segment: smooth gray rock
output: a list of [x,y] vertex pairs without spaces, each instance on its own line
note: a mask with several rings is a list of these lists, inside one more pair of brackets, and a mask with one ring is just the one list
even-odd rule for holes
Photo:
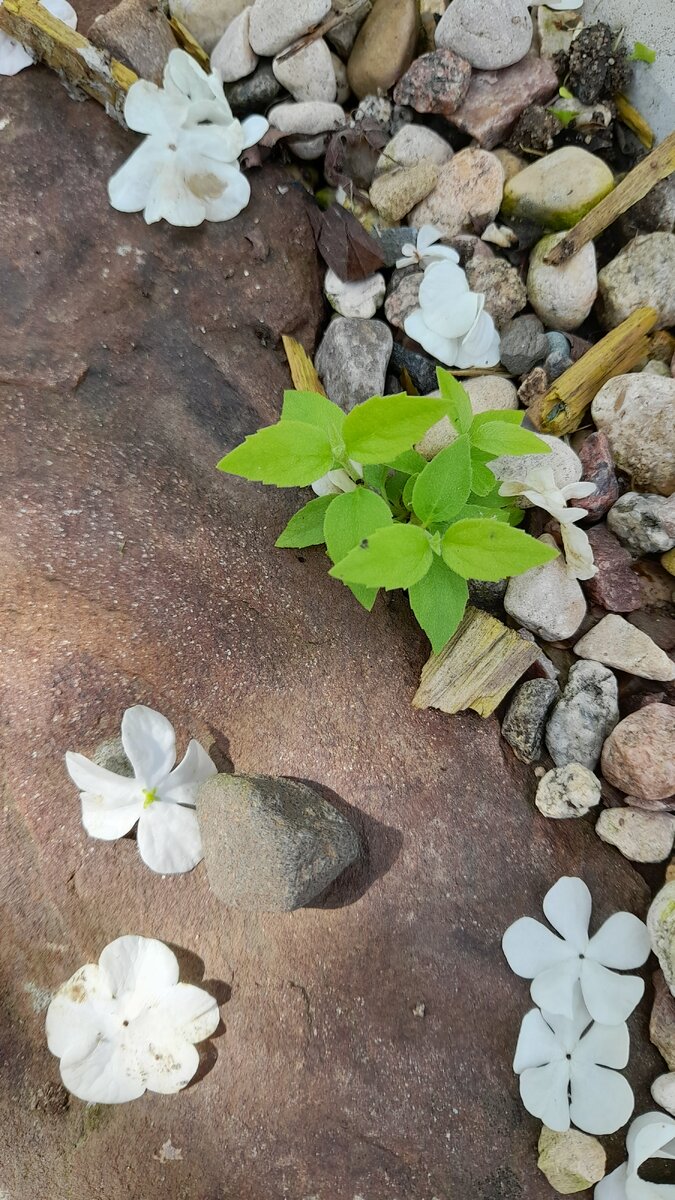
[[636,557],[646,554],[667,552],[675,546],[675,498],[646,493],[628,492],[621,496],[608,513],[607,520],[608,527],[625,548]]
[[267,61],[261,63],[251,75],[225,88],[226,96],[234,113],[240,114],[265,112],[269,106],[282,91],[281,85],[274,75],[271,62]]
[[542,323],[536,315],[530,314],[525,316],[515,318],[506,325],[501,334],[500,358],[502,363],[510,373],[520,376],[526,373],[549,354],[549,346]]
[[393,338],[390,330],[382,321],[337,317],[329,324],[317,353],[315,361],[316,368],[330,399],[348,412],[356,405],[374,395],[381,395],[384,391],[387,369],[393,346]]
[[308,785],[282,778],[218,774],[202,786],[198,794],[197,809],[210,888],[223,903],[232,908],[249,911],[293,911],[315,899],[360,853],[360,842],[357,833],[338,811]]
[[468,60],[473,67],[484,70],[495,70],[507,67],[521,60],[526,54],[531,44],[533,28],[531,19],[525,0],[453,0],[436,28],[436,47],[451,49]]
[[551,757],[558,767],[577,762],[593,771],[599,760],[603,743],[619,721],[617,678],[610,669],[595,661],[583,661],[574,664],[570,669],[568,680],[562,697],[554,709],[546,729],[546,743]]
[[418,230],[405,226],[398,226],[396,227],[379,229],[374,227],[371,236],[375,239],[384,258],[384,267],[395,267],[397,260],[402,257],[403,246],[407,244],[416,245]]
[[642,306],[652,306],[658,311],[660,325],[667,326],[675,323],[675,290],[672,285],[675,268],[675,234],[667,232],[656,232],[635,238],[599,272],[600,314],[606,328],[614,328]]
[[517,688],[502,725],[502,734],[520,760],[526,763],[538,762],[542,755],[544,736],[547,718],[552,705],[560,697],[560,691],[554,679],[534,679],[525,681]]

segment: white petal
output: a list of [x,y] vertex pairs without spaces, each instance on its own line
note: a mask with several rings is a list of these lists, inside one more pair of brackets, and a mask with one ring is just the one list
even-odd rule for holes
[[631,1125],[626,1137],[626,1143],[631,1171],[636,1171],[649,1159],[653,1157],[668,1159],[675,1157],[672,1140],[675,1136],[675,1121],[661,1112],[654,1111],[639,1116]]
[[577,983],[574,989],[572,1018],[548,1012],[542,1013],[546,1020],[553,1030],[561,1046],[565,1053],[571,1054],[577,1046],[582,1035],[591,1023],[592,1019],[585,1006],[580,987]]
[[154,84],[146,80],[138,80],[129,88],[124,105],[124,117],[129,128],[139,133],[152,134],[163,137],[182,124],[188,110],[187,104],[183,101],[172,98]]
[[337,495],[341,493],[342,489],[333,482],[329,477],[333,472],[328,473],[312,483],[311,488],[317,496]]
[[420,255],[424,254],[432,245],[440,240],[442,232],[434,226],[430,224],[425,224],[419,228],[416,247],[417,251]]
[[[214,124],[185,129],[180,136],[180,167],[186,176],[193,172],[203,172],[214,169],[212,160],[219,164],[233,164],[239,170],[237,160],[243,149],[243,132],[240,123],[236,121],[226,125]],[[199,161],[198,156],[202,156],[206,161]]]
[[161,790],[161,801],[170,801],[178,804],[195,806],[196,796],[200,785],[217,773],[217,769],[210,757],[198,741],[193,738],[189,744],[185,755],[180,764],[171,772]]
[[627,1169],[627,1164],[624,1163],[614,1171],[608,1175],[596,1185],[594,1192],[594,1200],[628,1200],[626,1189]]
[[[85,792],[81,794],[82,812],[82,823],[87,833],[92,837],[103,840],[117,840],[130,832],[142,812],[143,799],[135,794],[125,804],[117,800],[109,801],[104,796]],[[132,782],[138,787],[137,780]]]
[[566,563],[569,573],[579,579],[585,580],[593,578],[597,573],[597,568],[594,563],[593,551],[586,531],[573,524],[562,520],[560,526]]
[[435,311],[441,310],[447,307],[449,302],[453,302],[469,292],[469,286],[464,271],[457,265],[448,261],[440,261],[433,264],[425,270],[419,293],[419,303],[424,310]]
[[173,727],[167,719],[159,713],[143,705],[136,705],[126,710],[122,719],[121,734],[124,750],[134,769],[137,778],[146,789],[152,789],[168,776],[175,762],[175,735]]
[[232,219],[245,209],[250,199],[251,189],[247,178],[234,166],[220,166],[216,172],[223,185],[223,189],[220,196],[214,199],[204,199],[206,219],[210,221],[218,222]]
[[520,1030],[513,1063],[513,1071],[518,1074],[527,1069],[564,1059],[565,1055],[554,1033],[538,1009],[532,1009],[524,1016]]
[[155,999],[178,982],[179,970],[178,963],[172,951],[160,940],[131,935],[125,935],[108,944],[100,955],[99,964],[114,998],[132,991],[142,998]]
[[572,1123],[584,1132],[595,1135],[613,1134],[628,1121],[634,1108],[634,1098],[632,1090],[626,1079],[619,1073],[600,1066],[572,1061],[570,1068],[571,1091],[570,1112]]
[[422,303],[425,320],[429,328],[445,337],[458,338],[463,338],[474,324],[478,311],[478,298],[476,294],[468,292],[463,295],[446,300],[445,304],[435,307]]
[[147,224],[151,224],[163,219],[176,227],[195,227],[201,224],[205,218],[205,205],[187,186],[185,179],[176,162],[165,166],[157,173],[150,188],[144,212],[144,217]]
[[576,1062],[585,1062],[621,1070],[627,1066],[630,1050],[630,1038],[626,1023],[610,1026],[594,1022],[572,1052],[572,1059]]
[[569,1074],[569,1063],[564,1059],[544,1066],[528,1069],[520,1075],[520,1092],[523,1103],[528,1112],[541,1119],[546,1126],[554,1131],[563,1132],[569,1128],[569,1119],[570,1113],[568,1096]]
[[588,945],[588,933],[592,904],[591,894],[586,884],[581,879],[574,877],[561,877],[547,893],[543,902],[543,910],[551,925],[569,942],[571,947],[580,953],[584,953]]
[[597,933],[591,938],[586,954],[606,967],[616,969],[630,969],[638,967],[645,963],[650,953],[650,943],[648,931],[645,923],[632,913],[618,912],[608,918]]
[[81,792],[90,793],[103,796],[107,801],[125,804],[138,792],[138,780],[118,775],[96,764],[80,754],[67,752],[65,756],[66,765],[69,775]]
[[0,32],[0,75],[11,76],[34,64],[35,60],[32,55],[25,50],[22,45],[3,32]]
[[445,338],[433,332],[426,324],[422,310],[418,308],[406,318],[404,324],[405,332],[416,341],[431,355],[448,366],[453,366],[460,342],[456,339]]
[[95,1048],[101,1031],[101,1022],[97,1013],[97,1004],[103,1006],[111,1002],[112,995],[109,983],[97,964],[87,964],[80,969],[57,991],[48,1008],[46,1018],[47,1043],[51,1053],[60,1057],[68,1055],[76,1060],[85,1056]]
[[111,1104],[127,1102],[142,1096],[145,1090],[145,1084],[138,1075],[129,1072],[128,1063],[118,1044],[104,1039],[98,1043],[91,1053],[78,1060],[62,1058],[60,1066],[62,1080],[67,1089],[76,1096],[91,1103]]
[[581,966],[580,977],[583,995],[586,1006],[595,1020],[608,1025],[618,1024],[625,1021],[640,1001],[645,989],[644,981],[640,977],[620,975],[611,971],[592,959],[585,959]]
[[538,974],[533,980],[530,991],[533,1001],[547,1013],[556,1014],[571,1020],[573,1018],[575,989],[580,974],[581,960],[577,955],[557,964]]
[[198,821],[194,809],[160,800],[144,808],[139,821],[137,836],[139,851],[144,862],[153,870],[161,874],[184,873],[194,868],[204,857]]
[[157,1010],[151,1009],[130,1023],[120,1039],[120,1053],[123,1058],[126,1070],[132,1077],[141,1079],[149,1091],[165,1094],[174,1094],[186,1086],[197,1071],[199,1064],[199,1054],[195,1047],[176,1032],[167,1021],[158,1019]]
[[502,949],[509,965],[514,973],[524,978],[532,979],[551,966],[566,962],[570,957],[570,949],[565,943],[541,923],[529,917],[523,917],[514,922],[505,932],[502,939]]
[[68,26],[74,30],[77,26],[77,15],[76,11],[67,0],[42,0],[44,7],[54,16]]
[[597,491],[597,485],[589,482],[579,482],[563,486],[561,490],[565,500],[585,498],[593,494]]
[[422,266],[426,268],[436,261],[445,260],[449,261],[455,264],[459,264],[459,255],[451,247],[443,245],[435,245],[425,252],[420,261]]
[[137,212],[144,209],[152,185],[156,176],[167,160],[167,149],[159,144],[157,139],[146,138],[144,142],[140,145],[110,179],[108,183],[108,195],[112,207],[121,212]]
[[[201,100],[210,100],[214,98],[214,93],[208,76],[191,55],[180,49],[174,49],[169,55],[164,69],[163,84],[165,92],[171,96],[184,98],[190,101]],[[224,93],[221,85],[221,93],[225,102]]]
[[263,116],[257,115],[252,115],[243,119],[241,123],[244,139],[243,147],[248,148],[258,143],[269,129],[269,123]]
[[193,985],[179,982],[165,993],[148,1011],[153,1018],[166,1023],[184,1040],[191,1043],[197,1043],[211,1036],[219,1026],[220,1014],[216,999],[205,990]]
[[481,311],[478,315],[474,325],[462,340],[458,357],[458,363],[464,370],[473,367],[488,367],[495,366],[499,363],[500,355],[500,338],[490,314]]

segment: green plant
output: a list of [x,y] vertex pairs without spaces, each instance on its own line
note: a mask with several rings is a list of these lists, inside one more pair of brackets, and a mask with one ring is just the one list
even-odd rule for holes
[[[340,470],[344,485],[339,494],[321,495],[309,501],[288,523],[275,545],[300,548],[323,544],[333,564],[330,575],[343,581],[366,609],[371,610],[379,589],[407,589],[412,611],[438,653],[460,623],[468,600],[467,579],[494,580],[522,573],[555,557],[558,552],[515,528],[524,514],[512,501],[499,496],[499,483],[486,464],[499,456],[549,452],[549,448],[535,434],[520,428],[524,412],[502,410],[474,415],[466,391],[448,371],[437,369],[441,398],[400,395],[370,398],[346,414],[322,394],[286,391],[280,421],[250,436],[220,461],[219,470],[280,487],[304,487],[333,471]],[[448,417],[458,432],[454,441],[429,461],[412,448],[442,417]]]
[[635,42],[632,52],[627,57],[627,61],[641,61],[652,65],[655,61],[657,56],[655,51],[643,43],[639,42]]

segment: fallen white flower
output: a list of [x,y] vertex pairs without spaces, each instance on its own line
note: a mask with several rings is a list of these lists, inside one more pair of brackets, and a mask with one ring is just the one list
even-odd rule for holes
[[[34,55],[7,34],[0,31],[0,75],[12,76],[18,73],[35,62]],[[55,17],[72,29],[77,28],[77,14],[74,8],[65,0],[41,0],[44,7]]]
[[250,198],[250,185],[239,169],[238,158],[244,149],[256,143],[269,127],[264,117],[252,116],[241,122],[234,118],[219,81],[215,75],[207,75],[190,55],[178,49],[170,53],[164,73],[163,89],[142,79],[131,85],[125,103],[124,115],[128,127],[148,136],[110,180],[108,189],[111,205],[120,211],[131,212],[143,211],[147,224],[163,219],[176,226],[195,227],[205,220],[220,221],[231,219],[245,208]]
[[[583,0],[545,0],[546,6],[555,11],[569,11],[581,8],[583,4]],[[537,0],[537,3],[530,3],[530,7],[538,7],[545,2],[543,0]]]
[[200,1056],[194,1045],[215,1033],[220,1017],[216,999],[200,987],[179,982],[179,965],[173,952],[159,940],[129,935],[117,939],[104,948],[97,964],[86,964],[61,986],[50,1003],[45,1021],[49,1050],[60,1059],[60,1071],[64,1085],[72,1094],[90,1103],[115,1104],[139,1098],[147,1090],[162,1093],[174,1093],[185,1087],[197,1071]]
[[373,317],[383,302],[386,291],[385,279],[379,272],[358,281],[343,281],[330,267],[325,274],[324,291],[331,306],[342,317],[366,319]]
[[[344,468],[337,468],[328,472],[322,477],[311,484],[311,488],[317,496],[336,495],[356,490],[357,484]],[[349,460],[353,472],[359,478],[363,478],[363,471],[360,464],[353,460]]]
[[625,1023],[610,1026],[594,1023],[582,1002],[580,987],[576,986],[571,1019],[533,1009],[524,1016],[512,1068],[519,1077],[521,1098],[527,1111],[541,1119],[547,1128],[564,1133],[573,1124],[586,1133],[597,1135],[613,1133],[628,1121],[634,1107],[633,1091],[627,1081],[618,1071],[627,1065],[629,1054],[629,1033]]
[[531,997],[547,1013],[558,1014],[569,1019],[573,1017],[577,983],[590,1017],[606,1026],[624,1023],[644,994],[644,981],[638,977],[618,975],[615,971],[640,967],[650,955],[650,944],[646,925],[633,914],[623,912],[612,914],[591,939],[588,933],[592,904],[591,893],[583,880],[572,877],[563,877],[547,892],[543,902],[544,915],[561,936],[557,936],[548,927],[529,917],[520,918],[505,931],[502,947],[509,966],[517,975],[532,980]]
[[471,292],[464,271],[452,261],[440,261],[427,266],[419,291],[419,307],[406,318],[404,324],[405,332],[438,360],[449,366],[463,368],[496,366],[499,362],[500,340],[491,316],[484,311],[485,297],[481,294]]
[[105,840],[116,840],[126,835],[138,821],[137,842],[142,859],[153,871],[163,874],[188,872],[202,860],[203,852],[200,831],[194,808],[199,785],[218,772],[217,768],[199,742],[191,739],[182,762],[176,767],[175,733],[172,724],[159,713],[139,704],[126,710],[120,725],[123,747],[134,771],[133,778],[118,775],[92,762],[82,755],[70,752],[66,753],[66,765],[71,778],[81,792],[83,826],[90,836]]
[[435,262],[441,260],[447,260],[455,264],[459,264],[459,256],[455,250],[448,246],[437,244],[443,236],[442,232],[432,225],[423,225],[418,231],[416,243],[407,243],[402,246],[402,257],[397,260],[396,267],[401,268],[420,265],[423,269]]
[[523,496],[532,504],[545,510],[559,522],[565,553],[565,559],[568,573],[579,579],[591,579],[597,574],[592,548],[586,532],[575,524],[588,515],[585,509],[568,507],[568,500],[584,498],[594,493],[597,489],[595,483],[579,482],[558,488],[551,467],[541,467],[530,472],[524,480],[504,482],[499,489],[499,495],[506,497]]
[[481,240],[495,244],[503,248],[512,248],[518,244],[518,235],[509,227],[505,225],[498,225],[492,221],[486,228],[481,236]]
[[673,1185],[650,1182],[640,1178],[639,1171],[643,1164],[652,1158],[675,1160],[675,1120],[661,1112],[653,1111],[636,1118],[630,1127],[626,1136],[628,1159],[595,1187],[594,1200],[673,1200],[675,1189]]

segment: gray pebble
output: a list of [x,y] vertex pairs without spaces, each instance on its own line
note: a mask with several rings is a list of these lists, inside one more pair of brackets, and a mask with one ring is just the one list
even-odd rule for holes
[[264,112],[282,91],[281,85],[274,75],[271,62],[267,61],[263,63],[249,76],[225,88],[226,97],[234,113],[241,114],[256,112]]
[[626,549],[636,557],[652,553],[666,553],[675,546],[675,498],[646,493],[627,492],[619,498],[607,515],[608,527]]
[[317,352],[315,361],[316,369],[331,400],[348,412],[356,405],[374,395],[381,395],[384,389],[388,364],[392,352],[393,340],[391,331],[383,321],[336,317],[329,325]]
[[97,747],[91,758],[99,766],[121,776],[130,778],[134,776],[134,770],[124,750],[121,737],[116,735],[102,741]]
[[400,343],[394,342],[391,360],[391,367],[399,373],[403,368],[407,369],[416,388],[421,395],[426,395],[436,390],[438,386],[438,379],[436,373],[436,363],[423,355],[405,348]]
[[542,323],[536,315],[530,314],[525,316],[517,317],[510,321],[502,330],[500,357],[502,363],[509,372],[518,376],[523,375],[548,356],[549,346]]
[[610,669],[595,661],[582,661],[574,664],[570,669],[568,680],[562,697],[554,709],[546,729],[546,743],[550,754],[557,767],[577,762],[592,771],[598,763],[604,742],[619,721],[617,678]]
[[544,735],[548,715],[552,705],[560,695],[557,683],[550,679],[534,679],[525,682],[519,686],[514,695],[502,725],[502,734],[520,760],[526,763],[536,763],[542,756]]
[[398,226],[384,229],[373,229],[371,236],[376,240],[379,248],[384,257],[384,267],[395,267],[397,261],[402,255],[403,246],[407,244],[416,245],[417,230],[406,226]]

